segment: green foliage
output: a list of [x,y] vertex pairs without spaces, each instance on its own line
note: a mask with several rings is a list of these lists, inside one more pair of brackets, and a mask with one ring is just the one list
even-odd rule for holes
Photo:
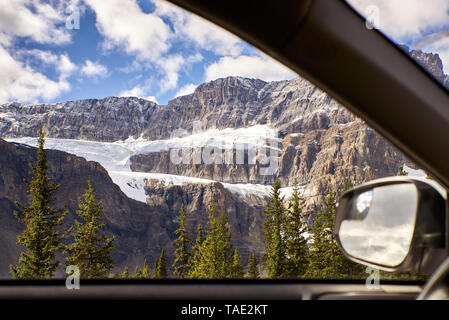
[[337,245],[333,231],[333,224],[337,203],[335,194],[330,187],[323,205],[323,210],[317,213],[313,229],[313,243],[311,246],[309,256],[309,265],[305,277],[310,278],[353,278],[361,276],[364,272],[364,266],[352,262],[346,258]]
[[227,219],[223,206],[220,216],[217,217],[215,202],[214,198],[212,198],[210,206],[210,213],[208,218],[207,231],[207,236],[202,242],[199,233],[190,271],[188,276],[191,278],[201,278],[216,279],[229,277],[230,271],[230,261],[232,253],[230,242],[231,235],[227,223]]
[[141,277],[144,279],[150,279],[151,277],[151,276],[148,263],[147,259],[144,260],[144,265],[141,273]]
[[257,279],[259,276],[259,272],[256,259],[255,253],[251,252],[250,251],[249,257],[247,274],[247,278]]
[[287,271],[286,256],[286,248],[284,239],[282,234],[284,223],[284,218],[285,210],[283,202],[284,200],[280,193],[280,184],[278,180],[273,184],[270,196],[267,201],[265,211],[264,209],[265,219],[263,226],[266,255],[266,266],[269,279],[270,278],[280,278],[286,276]]
[[240,279],[244,277],[244,267],[240,259],[240,257],[237,248],[234,250],[233,262],[230,268],[230,272],[229,277],[231,278],[235,278]]
[[136,266],[135,271],[135,275],[134,277],[138,279],[142,278],[142,272],[139,267],[140,266]]
[[16,201],[16,205],[22,213],[15,211],[14,214],[18,221],[25,224],[25,229],[22,234],[17,236],[17,244],[22,245],[26,250],[20,254],[18,265],[14,266],[10,264],[10,272],[13,278],[18,279],[38,279],[51,278],[61,262],[55,260],[56,252],[61,246],[60,232],[58,228],[62,223],[64,218],[67,214],[67,210],[63,209],[56,210],[51,207],[55,201],[54,196],[60,185],[51,182],[48,176],[48,167],[46,154],[44,148],[45,138],[41,127],[40,133],[37,164],[31,166],[34,176],[32,182],[26,181],[29,187],[28,196],[31,200],[30,206],[26,206]]
[[124,270],[121,276],[122,279],[130,279],[130,274],[129,269],[126,265],[124,269]]
[[[192,240],[190,239],[188,231],[185,224],[186,214],[185,215],[184,205],[182,205],[180,210],[178,219],[179,227],[174,233],[180,236],[173,242],[178,246],[174,253],[175,259],[173,265],[174,271],[174,275],[178,275],[179,277],[184,278],[188,275],[189,271],[191,256],[190,247],[192,244]],[[200,236],[202,237],[202,233]]]
[[286,261],[286,276],[291,277],[300,277],[305,274],[308,264],[308,251],[307,240],[305,237],[305,233],[309,230],[306,221],[305,223],[306,215],[304,211],[305,203],[300,197],[297,181],[295,179],[293,186],[293,190],[292,195],[289,201],[288,208],[286,212],[284,228],[284,238],[287,258]]
[[100,223],[100,219],[103,211],[103,207],[101,202],[96,202],[93,188],[90,181],[88,181],[88,187],[82,198],[79,199],[79,209],[77,213],[82,222],[75,221],[75,228],[72,233],[72,237],[74,238],[74,242],[64,248],[64,251],[70,255],[66,258],[66,265],[75,265],[79,268],[81,278],[106,278],[113,266],[113,261],[110,255],[114,249],[114,238],[109,238],[104,234],[99,234],[101,229],[104,227],[104,223]]
[[165,249],[163,248],[160,255],[159,259],[157,259],[155,266],[155,278],[159,279],[164,278],[166,278],[168,275],[167,266],[166,262]]

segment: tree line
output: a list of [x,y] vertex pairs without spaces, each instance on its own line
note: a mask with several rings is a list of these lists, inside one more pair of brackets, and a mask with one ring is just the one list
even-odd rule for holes
[[[34,178],[28,182],[30,203],[29,207],[17,202],[18,211],[13,213],[25,226],[23,233],[17,236],[17,243],[26,249],[20,255],[17,265],[10,265],[10,272],[13,278],[20,279],[51,278],[61,264],[57,257],[58,252],[65,256],[65,266],[76,265],[79,269],[81,278],[103,278],[107,277],[148,279],[173,277],[203,279],[236,278],[258,278],[262,276],[270,278],[356,278],[364,274],[364,267],[354,263],[345,257],[337,246],[332,230],[337,202],[337,194],[330,188],[321,209],[317,212],[312,227],[307,223],[310,213],[305,211],[305,205],[296,182],[294,183],[291,196],[286,200],[281,195],[281,186],[278,181],[273,184],[270,195],[266,200],[263,226],[265,251],[257,257],[255,252],[250,251],[247,266],[243,264],[239,251],[231,245],[231,234],[224,205],[218,208],[214,198],[210,199],[207,225],[198,225],[195,241],[193,239],[186,222],[187,214],[183,204],[178,214],[178,227],[175,232],[173,264],[168,268],[165,248],[151,269],[146,258],[141,266],[136,266],[133,272],[127,267],[113,275],[113,260],[111,256],[114,249],[115,238],[106,236],[101,230],[105,224],[100,222],[103,208],[102,203],[95,200],[95,194],[91,182],[87,180],[87,189],[78,202],[77,218],[67,230],[61,230],[64,219],[68,213],[67,208],[54,210],[55,194],[59,186],[49,180],[47,160],[44,148],[45,138],[41,128],[38,149],[37,165],[31,165]],[[350,183],[344,189],[352,187]]]

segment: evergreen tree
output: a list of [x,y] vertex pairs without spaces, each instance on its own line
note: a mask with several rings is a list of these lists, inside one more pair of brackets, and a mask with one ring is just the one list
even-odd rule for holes
[[230,269],[230,273],[229,277],[231,278],[235,278],[240,279],[244,277],[244,267],[240,259],[240,257],[237,248],[234,250],[233,262]]
[[124,270],[121,276],[124,279],[128,279],[130,278],[130,274],[129,269],[126,265],[124,269]]
[[259,270],[258,270],[256,258],[255,253],[254,253],[250,251],[249,257],[247,274],[247,278],[257,279],[259,276]]
[[286,276],[286,253],[285,242],[282,234],[284,225],[284,218],[285,209],[283,203],[283,198],[280,194],[280,184],[278,180],[273,184],[270,196],[267,201],[265,211],[264,209],[265,219],[263,226],[264,230],[264,238],[266,254],[266,266],[269,279],[270,278],[280,278]]
[[72,234],[74,242],[64,248],[64,251],[70,255],[66,258],[66,265],[75,265],[79,268],[81,278],[95,278],[106,277],[109,273],[113,265],[113,261],[110,255],[114,248],[114,238],[109,238],[104,234],[99,234],[101,229],[104,227],[104,223],[100,223],[100,219],[103,211],[103,207],[101,202],[96,202],[93,188],[90,181],[88,181],[88,187],[82,198],[79,199],[79,210],[76,211],[82,222],[75,220],[75,228]]
[[140,266],[136,266],[135,271],[135,278],[139,279],[142,278],[142,272],[139,267]]
[[157,261],[156,265],[155,278],[161,279],[162,278],[166,278],[168,275],[166,261],[165,253],[165,249],[163,248],[160,256],[158,260]]
[[150,271],[149,268],[147,259],[145,259],[144,262],[144,266],[142,272],[142,278],[145,279],[150,279],[151,277]]
[[207,235],[204,241],[197,247],[189,275],[192,278],[202,278],[217,279],[229,277],[230,272],[230,261],[232,253],[230,242],[231,235],[227,223],[227,219],[224,207],[222,207],[222,211],[219,217],[217,217],[214,197],[212,198],[210,206],[210,213],[208,218]]
[[174,271],[174,275],[179,275],[182,279],[186,277],[189,271],[189,267],[191,258],[191,253],[189,248],[192,244],[188,231],[186,227],[185,222],[186,216],[183,203],[180,211],[178,219],[179,227],[174,233],[179,235],[177,239],[173,242],[179,247],[174,251],[175,259],[173,265]]
[[156,258],[153,269],[153,272],[154,278],[158,278],[157,275],[157,271],[159,267],[158,268],[159,262],[159,258]]
[[400,166],[399,164],[398,171],[397,175],[400,176],[406,176],[409,174],[405,171],[404,170],[402,163]]
[[310,249],[309,261],[309,265],[306,273],[306,277],[311,278],[340,278],[357,277],[364,273],[363,266],[355,263],[346,258],[337,245],[333,231],[333,222],[335,218],[335,213],[337,204],[335,194],[331,187],[324,201],[323,210],[317,213],[313,229],[313,243]]
[[191,270],[195,269],[195,266],[198,266],[201,260],[201,254],[200,247],[204,241],[203,227],[200,223],[197,228],[197,237],[196,239],[194,247],[193,245],[192,253],[189,265],[189,270],[187,276],[188,277],[193,277],[193,271]]
[[62,223],[64,218],[67,214],[67,210],[63,209],[56,210],[51,207],[55,200],[54,195],[60,185],[51,182],[48,176],[48,169],[46,153],[44,149],[45,137],[41,128],[40,133],[37,162],[36,166],[30,165],[34,175],[33,181],[26,181],[29,188],[28,196],[31,200],[30,206],[26,206],[16,201],[16,205],[21,212],[14,211],[14,214],[18,221],[25,224],[25,229],[22,234],[17,236],[17,244],[22,245],[26,250],[22,252],[19,258],[18,265],[14,266],[10,264],[10,272],[13,278],[18,279],[38,279],[51,278],[61,262],[55,260],[56,252],[61,246],[61,236],[58,228]]
[[309,230],[305,220],[307,215],[304,212],[305,202],[300,198],[298,185],[295,179],[293,186],[293,191],[289,203],[289,207],[286,213],[285,222],[284,234],[287,259],[286,264],[286,276],[291,277],[300,277],[304,275],[306,271],[308,263],[308,251],[307,240],[304,234]]

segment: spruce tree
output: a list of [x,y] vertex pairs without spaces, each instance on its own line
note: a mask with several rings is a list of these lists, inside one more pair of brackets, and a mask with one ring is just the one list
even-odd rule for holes
[[13,278],[18,279],[40,279],[51,278],[61,262],[56,261],[56,252],[61,246],[61,236],[58,228],[62,223],[64,218],[67,214],[67,210],[63,209],[56,210],[52,207],[55,200],[54,196],[60,185],[51,182],[48,176],[48,167],[46,153],[44,149],[45,141],[45,137],[41,127],[38,142],[38,151],[37,164],[31,166],[34,177],[31,181],[26,181],[29,188],[27,196],[31,199],[31,203],[28,207],[16,201],[16,205],[21,212],[14,211],[14,214],[18,221],[25,224],[25,229],[22,234],[17,236],[17,244],[22,245],[26,250],[20,254],[17,266],[10,265],[10,272]]
[[210,206],[210,213],[208,218],[207,231],[207,235],[204,241],[197,247],[189,275],[190,278],[198,278],[219,279],[228,277],[230,273],[230,261],[232,257],[232,249],[230,243],[231,234],[228,225],[224,207],[222,207],[221,215],[217,217],[215,202],[214,198],[212,198]]
[[263,226],[264,232],[264,238],[266,254],[266,266],[269,279],[270,278],[280,278],[286,276],[286,253],[285,242],[282,234],[284,225],[284,218],[285,210],[283,202],[283,198],[280,194],[280,184],[278,180],[273,184],[270,196],[267,201],[265,211],[264,209],[265,218]]
[[346,258],[339,248],[336,242],[333,230],[333,222],[335,218],[335,214],[337,203],[335,194],[330,187],[328,193],[325,199],[322,210],[317,213],[313,229],[313,243],[310,250],[309,266],[305,277],[312,278],[354,278],[360,276],[364,272],[362,266],[355,263]]
[[142,272],[139,267],[140,266],[136,266],[135,271],[135,276],[133,276],[137,279],[143,278],[142,277]]
[[168,275],[166,261],[165,253],[165,249],[163,247],[162,249],[161,254],[158,260],[157,261],[155,274],[155,278],[160,279],[162,278],[166,278]]
[[175,259],[173,265],[174,271],[174,275],[177,275],[182,278],[186,277],[189,271],[190,262],[192,253],[190,251],[190,247],[192,244],[185,222],[186,216],[183,203],[180,210],[178,220],[179,226],[175,233],[179,235],[177,239],[173,242],[178,246],[174,253]]
[[247,278],[256,279],[259,277],[259,270],[258,270],[256,258],[255,253],[254,253],[250,251],[249,257],[247,274]]
[[159,258],[156,258],[156,259],[154,263],[153,272],[154,278],[158,278],[157,275],[159,262]]
[[100,223],[101,216],[103,211],[103,207],[101,202],[96,202],[93,188],[89,179],[87,189],[83,196],[79,199],[79,209],[77,213],[82,222],[75,220],[75,227],[72,233],[74,240],[72,244],[65,246],[64,251],[69,255],[66,259],[66,265],[75,265],[79,267],[81,279],[99,278],[106,277],[109,273],[113,265],[113,261],[110,255],[114,248],[114,238],[109,238],[104,234],[99,234],[101,229],[104,227],[104,223]]
[[233,262],[230,269],[230,273],[229,277],[231,278],[235,278],[240,279],[244,277],[244,267],[240,259],[240,257],[237,248],[234,250]]
[[295,179],[293,186],[293,190],[292,195],[289,201],[289,206],[285,218],[285,224],[284,233],[286,252],[287,257],[286,264],[286,276],[291,277],[300,277],[304,275],[306,271],[308,263],[308,251],[307,240],[304,234],[309,230],[306,221],[306,215],[304,211],[305,203],[300,197],[297,181]]
[[150,279],[151,277],[150,271],[149,268],[147,259],[144,260],[144,265],[142,271],[142,278],[145,279]]
[[192,254],[189,265],[189,270],[187,276],[188,277],[194,277],[193,272],[193,270],[197,269],[197,267],[199,264],[201,260],[201,253],[200,249],[199,249],[204,240],[203,227],[200,223],[197,228],[197,237],[195,243],[195,244],[192,249]]
[[126,265],[124,269],[124,270],[121,276],[123,280],[124,279],[128,279],[130,278],[130,274],[129,269]]

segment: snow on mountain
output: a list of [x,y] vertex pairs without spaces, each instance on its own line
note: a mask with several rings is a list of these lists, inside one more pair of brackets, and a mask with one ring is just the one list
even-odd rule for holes
[[404,164],[403,166],[403,170],[409,175],[407,176],[414,177],[421,177],[423,178],[427,176],[427,174],[421,169],[413,169]]
[[[47,138],[45,147],[71,153],[84,158],[89,161],[99,162],[108,172],[111,178],[128,197],[146,203],[146,196],[144,188],[147,179],[156,179],[166,184],[201,183],[212,183],[217,181],[212,180],[166,174],[137,172],[132,172],[130,168],[130,158],[136,154],[166,151],[173,148],[215,146],[232,149],[233,143],[243,143],[256,146],[261,144],[266,145],[266,138],[277,139],[276,131],[265,125],[258,125],[246,128],[217,130],[213,129],[188,136],[170,139],[149,141],[143,138],[135,139],[131,137],[124,141],[108,142],[103,142],[69,139]],[[270,186],[258,184],[237,184],[223,183],[225,188],[244,197],[249,193],[263,198],[269,194]],[[32,137],[12,138],[5,140],[35,147],[38,147],[38,138]],[[287,195],[291,193],[290,187],[282,191]]]

